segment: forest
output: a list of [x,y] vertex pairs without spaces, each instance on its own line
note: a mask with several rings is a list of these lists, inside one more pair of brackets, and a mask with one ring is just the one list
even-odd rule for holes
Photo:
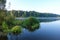
[[52,13],[44,13],[33,11],[27,11],[17,10],[13,10],[11,11],[7,11],[8,16],[10,12],[11,13],[16,17],[31,17],[29,16],[36,17],[60,17],[60,15],[59,15]]

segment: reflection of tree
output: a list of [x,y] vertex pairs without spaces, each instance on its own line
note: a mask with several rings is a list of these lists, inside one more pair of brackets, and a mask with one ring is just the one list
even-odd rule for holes
[[[39,24],[35,24],[35,25],[29,28],[27,28],[28,30],[32,32],[38,29],[39,29],[40,25]],[[33,27],[34,27],[34,28],[33,29]]]
[[41,24],[41,22],[51,22],[59,20],[60,19],[39,19]]
[[8,37],[4,34],[6,33],[0,32],[0,40],[8,40]]

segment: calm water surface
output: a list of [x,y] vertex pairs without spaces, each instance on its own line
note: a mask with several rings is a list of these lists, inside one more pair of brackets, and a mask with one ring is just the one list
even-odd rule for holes
[[8,33],[7,37],[8,35],[8,40],[60,40],[60,20],[56,20],[58,21],[46,22],[41,22],[40,25],[39,29],[36,30],[32,32],[27,30],[28,29],[23,29],[22,33],[18,35],[12,35],[14,34],[9,35]]

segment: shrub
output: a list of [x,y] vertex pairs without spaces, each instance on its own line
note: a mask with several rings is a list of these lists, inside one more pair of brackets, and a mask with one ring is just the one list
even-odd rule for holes
[[3,20],[2,26],[3,32],[8,33],[10,30],[9,31],[8,26],[6,22],[4,21]]
[[20,20],[14,20],[13,23],[13,25],[22,25],[22,21]]
[[13,26],[13,22],[15,19],[15,17],[10,15],[8,15],[4,18],[6,22],[9,27],[10,30]]
[[6,16],[5,11],[6,10],[0,10],[0,25],[2,25],[3,20],[4,22],[4,17]]
[[29,30],[33,30],[39,27],[39,22],[36,18],[30,17],[30,18],[24,21],[23,23],[23,27],[28,29]]
[[11,30],[13,34],[18,34],[22,32],[22,30],[21,26],[16,26],[11,29]]

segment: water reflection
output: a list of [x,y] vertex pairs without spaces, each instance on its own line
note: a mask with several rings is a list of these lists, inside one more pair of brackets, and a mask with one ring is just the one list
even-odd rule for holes
[[18,35],[10,34],[7,35],[8,39],[9,40],[18,40]]
[[[8,36],[8,40],[22,40],[19,38],[23,35],[20,34],[24,34],[22,32],[21,33],[17,35],[13,34],[12,33],[7,35]],[[29,32],[33,32],[37,30],[38,28],[39,30],[40,24],[38,24],[37,27],[31,28],[33,27],[27,28],[25,28],[25,32],[27,29]],[[23,30],[24,30],[24,29],[23,28]]]
[[31,32],[33,32],[38,29],[39,29],[40,25],[40,23],[38,26],[34,28],[30,27],[31,28],[25,28]]
[[8,37],[5,35],[6,36],[2,35],[4,36],[0,36],[0,40],[8,40]]
[[[58,32],[57,30],[55,30],[57,28],[56,26],[58,25],[56,23],[54,27],[56,27],[56,28],[53,28],[52,25],[54,25],[54,23],[49,24],[47,23],[46,25],[45,23],[41,24],[42,22],[53,22],[53,21],[57,21],[57,20],[42,20],[42,19],[40,20],[40,25],[37,27],[33,29],[32,28],[25,28],[23,29],[23,32],[17,35],[14,35],[14,34],[9,34],[7,35],[8,38],[5,38],[3,37],[3,38],[0,38],[0,40],[3,40],[4,39],[4,40],[7,40],[8,39],[8,40],[42,40],[42,39],[44,40],[47,39],[47,40],[54,39],[56,38],[56,40],[57,40],[58,37],[56,38],[57,35],[56,32]],[[54,36],[52,36],[53,34]],[[42,27],[42,26],[44,26]],[[56,36],[55,35],[56,34]],[[41,27],[41,28],[40,28]],[[54,31],[55,30],[55,31]],[[55,34],[54,33],[55,33]],[[51,37],[52,36],[52,37]],[[53,38],[52,38],[53,37]]]
[[59,20],[60,19],[39,19],[40,22],[51,22]]

